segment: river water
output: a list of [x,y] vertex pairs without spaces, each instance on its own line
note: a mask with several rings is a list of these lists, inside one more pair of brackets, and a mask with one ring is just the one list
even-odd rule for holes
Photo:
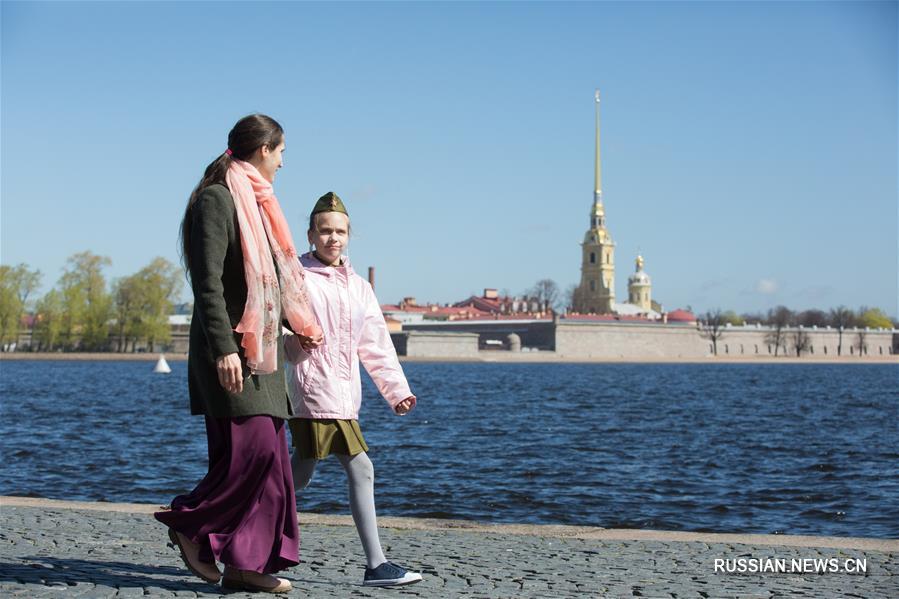
[[[897,538],[899,530],[899,364],[455,364],[409,363],[403,365],[420,405],[406,417],[393,416],[366,375],[361,423],[376,470],[376,502],[381,515],[474,519],[484,521],[725,532],[805,534]],[[202,418],[189,416],[185,362],[173,362],[171,375],[157,375],[148,362],[2,361],[0,371],[0,494],[64,499],[166,503],[175,495],[189,491],[206,471],[206,448]],[[346,482],[337,460],[322,462],[309,488],[298,496],[300,511],[347,513]]]

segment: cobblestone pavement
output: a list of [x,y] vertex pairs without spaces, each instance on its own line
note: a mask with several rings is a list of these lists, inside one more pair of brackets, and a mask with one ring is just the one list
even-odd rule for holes
[[[399,524],[403,519],[382,519],[382,543],[389,558],[424,574],[422,583],[394,589],[371,589],[360,586],[363,570],[360,543],[348,518],[330,518],[341,525],[320,523],[328,517],[301,514],[301,564],[281,574],[295,585],[290,597],[386,597],[404,595],[430,597],[788,597],[899,597],[899,541],[821,538],[821,546],[784,545],[790,538],[751,536],[753,543],[733,542],[734,535],[694,534],[691,540],[671,540],[678,534],[557,527],[486,527],[466,531],[463,524],[436,526]],[[0,499],[0,597],[179,597],[254,596],[246,593],[227,593],[194,577],[184,569],[176,551],[167,546],[166,530],[148,515],[153,506],[109,507],[49,501],[44,505],[27,505],[30,500]],[[792,558],[835,558],[839,573],[715,573],[715,559],[739,560],[785,559],[789,568]],[[844,570],[847,559],[866,559],[867,574],[850,574]]]

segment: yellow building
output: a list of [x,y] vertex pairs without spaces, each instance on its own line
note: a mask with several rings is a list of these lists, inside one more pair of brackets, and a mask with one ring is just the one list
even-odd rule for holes
[[595,94],[596,125],[595,152],[595,174],[594,199],[590,214],[590,227],[585,234],[582,249],[581,281],[573,296],[573,311],[583,313],[611,313],[615,299],[614,288],[614,243],[606,226],[601,184],[599,90]]
[[607,227],[605,209],[603,201],[601,179],[600,122],[600,97],[599,90],[595,91],[595,174],[594,197],[590,213],[590,226],[585,235],[582,244],[582,261],[580,282],[572,297],[572,311],[584,314],[624,314],[632,316],[642,315],[651,318],[657,318],[661,315],[652,309],[650,277],[643,271],[643,257],[638,255],[636,273],[629,278],[628,297],[628,304],[615,303],[615,269],[614,254],[615,244]]
[[644,261],[641,255],[638,255],[636,259],[636,269],[634,274],[629,277],[628,282],[628,303],[638,307],[642,310],[648,312],[652,310],[651,290],[651,280],[648,274],[644,272]]

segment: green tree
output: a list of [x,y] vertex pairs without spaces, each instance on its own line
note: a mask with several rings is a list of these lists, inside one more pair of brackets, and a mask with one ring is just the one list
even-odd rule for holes
[[86,310],[86,301],[83,287],[76,281],[74,275],[64,274],[59,281],[59,292],[62,308],[60,316],[60,342],[65,350],[74,350],[78,342],[78,336],[83,328],[84,314]]
[[745,324],[744,320],[741,316],[737,315],[735,311],[731,310],[726,311],[720,313],[723,325],[729,324],[733,326],[741,326]]
[[68,348],[75,348],[76,337],[80,337],[81,348],[89,350],[103,349],[108,345],[109,328],[108,323],[112,315],[112,296],[107,290],[103,269],[112,263],[108,257],[99,256],[87,251],[70,256],[59,284],[63,298],[64,304],[62,335]]
[[859,309],[856,321],[858,326],[875,329],[880,328],[892,329],[892,322],[888,316],[879,308],[863,308]]
[[16,320],[16,316],[20,311],[20,306],[17,293],[15,277],[12,267],[5,265],[0,265],[0,352],[15,338],[18,327]]
[[136,341],[142,336],[142,324],[141,320],[142,312],[140,281],[136,275],[132,275],[117,280],[113,286],[114,310],[116,323],[115,330],[118,338],[117,350],[121,352],[127,351],[129,341],[134,351]]
[[180,268],[161,257],[157,257],[147,266],[134,275],[137,282],[137,288],[140,295],[141,317],[140,335],[147,340],[150,351],[154,351],[156,345],[167,343],[170,339],[170,329],[168,318],[173,309],[173,305],[180,294],[182,283]]
[[39,271],[29,269],[27,265],[23,263],[13,267],[5,265],[0,265],[0,347],[5,347],[9,344],[17,341],[22,318],[28,306],[28,301],[30,297],[40,284],[41,275]]
[[62,294],[54,288],[46,294],[38,301],[35,312],[34,335],[39,351],[53,351],[59,343],[63,325],[64,306]]

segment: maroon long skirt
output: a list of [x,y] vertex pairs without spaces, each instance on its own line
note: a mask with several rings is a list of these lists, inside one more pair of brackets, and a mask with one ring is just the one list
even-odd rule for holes
[[217,561],[234,568],[262,573],[273,573],[298,564],[299,538],[296,504],[284,419],[261,415],[237,418],[206,418],[209,459],[209,471],[191,493],[175,497],[170,510],[154,513],[156,519],[200,545],[200,560],[210,563]]

